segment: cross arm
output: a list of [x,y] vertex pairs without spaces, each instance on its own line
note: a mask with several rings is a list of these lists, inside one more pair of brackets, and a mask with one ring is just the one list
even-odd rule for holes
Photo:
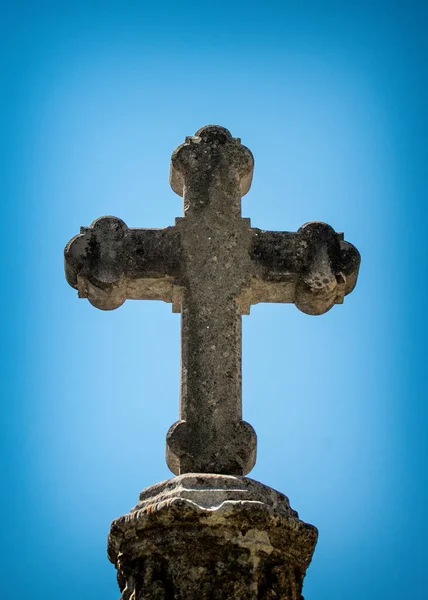
[[360,262],[360,254],[353,245],[345,241],[342,233],[338,233],[326,223],[312,222],[301,227],[296,233],[290,232],[264,231],[252,227],[251,256],[255,269],[248,295],[248,306],[260,302],[274,302],[295,303],[298,309],[308,314],[317,315],[327,312],[332,306],[343,302],[343,298],[353,290],[356,284]]
[[71,286],[78,290],[79,297],[88,298],[91,303],[98,308],[105,310],[117,309],[126,299],[149,299],[173,302],[175,286],[180,270],[180,237],[175,227],[169,227],[162,229],[129,229],[122,220],[115,217],[100,217],[88,227],[82,227],[80,234],[71,239],[64,251],[66,279]]

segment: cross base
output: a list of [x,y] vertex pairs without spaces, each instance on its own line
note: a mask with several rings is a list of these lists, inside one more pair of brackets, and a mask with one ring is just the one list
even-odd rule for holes
[[257,436],[252,426],[244,420],[233,421],[225,425],[222,430],[203,427],[203,423],[192,426],[182,419],[173,424],[168,431],[166,439],[166,458],[168,466],[173,473],[177,475],[194,472],[203,473],[211,473],[233,475],[245,475],[251,471],[256,461]]
[[270,600],[274,598],[285,600],[303,600],[301,593],[305,572],[310,563],[317,539],[316,528],[301,521],[286,497],[273,489],[249,478],[208,474],[186,474],[147,488],[141,493],[139,503],[130,513],[114,521],[111,527],[108,547],[110,560],[115,564],[123,600]]

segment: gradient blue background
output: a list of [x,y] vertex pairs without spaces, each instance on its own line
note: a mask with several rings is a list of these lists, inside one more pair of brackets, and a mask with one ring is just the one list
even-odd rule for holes
[[164,227],[181,214],[181,199],[168,188],[169,157],[174,148],[205,123],[223,124],[254,152],[256,163],[253,187],[243,201],[243,212],[257,228],[295,230],[307,220],[325,220],[360,248],[363,263],[357,288],[344,302],[322,317],[308,317],[289,305],[257,305],[244,320],[244,416],[258,431],[258,462],[251,476],[286,493],[302,518],[320,528],[320,539],[303,589],[306,600],[426,599],[427,405],[426,366],[427,94],[427,10],[421,2],[159,2],[67,2],[1,2],[1,142],[2,338],[2,579],[3,598],[114,600],[119,595],[114,570],[104,555],[110,521],[135,505],[140,489],[171,476],[164,462],[164,433],[178,416],[179,360],[179,318],[168,304],[130,301],[115,312],[101,312],[76,296],[63,277],[63,246],[80,228],[105,213],[122,217],[130,226]]

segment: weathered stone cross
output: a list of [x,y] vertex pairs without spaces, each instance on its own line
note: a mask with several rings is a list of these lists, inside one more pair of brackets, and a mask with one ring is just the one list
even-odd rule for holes
[[174,151],[171,161],[170,182],[173,190],[184,199],[184,217],[176,219],[175,226],[159,229],[132,229],[116,217],[101,217],[71,240],[65,249],[65,269],[67,281],[97,308],[108,310],[117,308],[127,299],[148,299],[172,302],[173,311],[182,313],[180,420],[171,427],[167,435],[167,464],[175,474],[194,472],[245,475],[254,467],[256,452],[256,435],[251,425],[242,420],[241,375],[241,314],[249,314],[251,304],[262,302],[294,303],[304,313],[316,315],[326,312],[355,288],[360,260],[358,251],[327,224],[316,222],[306,224],[295,233],[268,231],[251,228],[249,219],[241,218],[241,199],[250,189],[254,163],[252,153],[224,128],[217,126],[205,126]]

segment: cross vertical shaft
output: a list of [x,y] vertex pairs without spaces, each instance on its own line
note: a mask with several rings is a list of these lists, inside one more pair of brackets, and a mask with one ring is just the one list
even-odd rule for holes
[[181,234],[183,291],[181,306],[182,330],[180,421],[172,427],[167,437],[167,458],[170,468],[178,474],[185,472],[210,472],[242,474],[252,468],[255,458],[256,435],[250,425],[242,421],[241,364],[241,315],[237,300],[250,272],[250,232],[248,220],[241,218],[242,179],[252,173],[252,154],[224,129],[208,127],[197,133],[197,138],[190,138],[173,154],[171,179],[175,190],[183,196],[185,218],[177,219],[177,227]]

